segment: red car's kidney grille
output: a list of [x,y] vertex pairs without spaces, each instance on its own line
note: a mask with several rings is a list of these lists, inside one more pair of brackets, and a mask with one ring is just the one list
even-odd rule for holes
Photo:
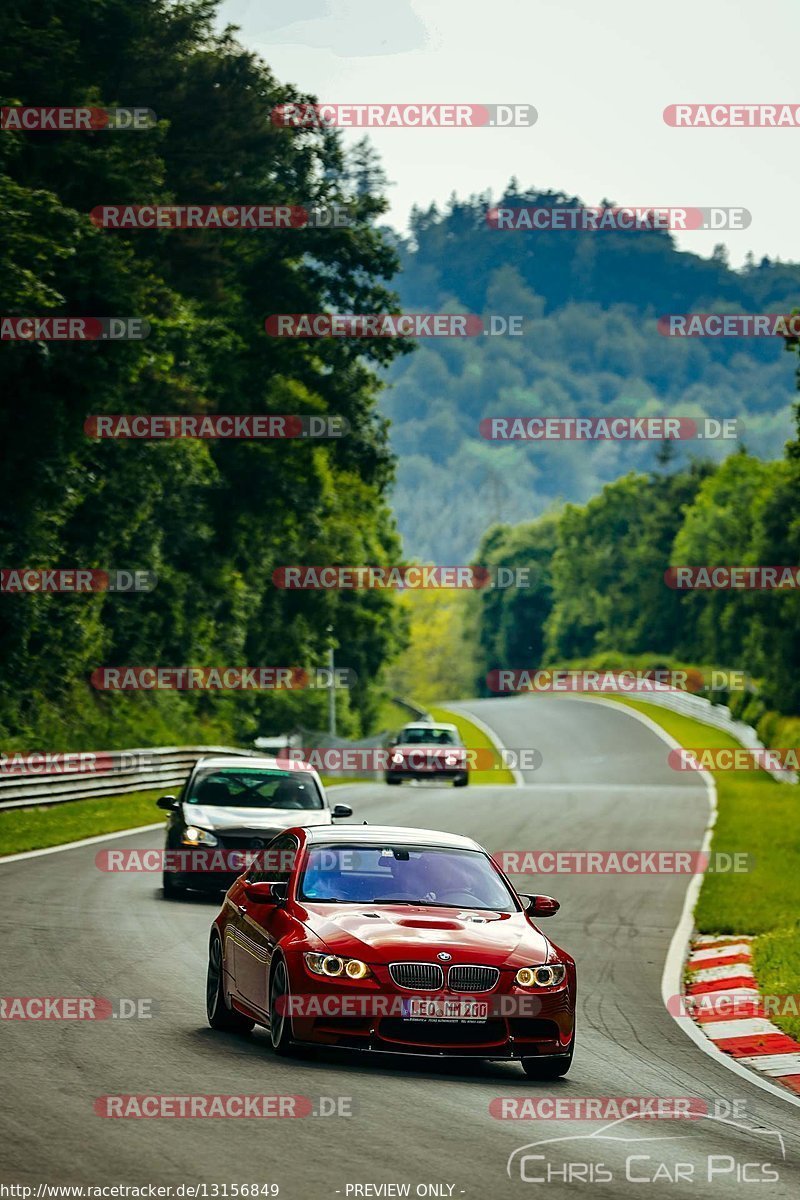
[[463,992],[479,992],[491,990],[497,982],[500,974],[499,968],[476,965],[457,965],[450,967],[448,974],[448,986],[452,991]]
[[443,986],[444,978],[442,969],[438,964],[407,962],[390,964],[389,971],[392,979],[398,986],[408,989],[428,991],[437,990]]

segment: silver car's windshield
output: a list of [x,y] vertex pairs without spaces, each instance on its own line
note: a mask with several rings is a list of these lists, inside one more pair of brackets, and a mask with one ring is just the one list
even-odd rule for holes
[[311,774],[296,770],[285,770],[260,767],[201,769],[194,778],[184,801],[188,804],[198,804],[208,806],[263,808],[290,810],[320,809],[324,807],[322,797]]

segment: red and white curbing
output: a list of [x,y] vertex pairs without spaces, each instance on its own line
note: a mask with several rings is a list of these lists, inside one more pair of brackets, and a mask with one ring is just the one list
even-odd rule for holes
[[687,996],[696,997],[718,993],[736,999],[732,1015],[726,1015],[723,1005],[717,1012],[710,1002],[708,1012],[692,1012],[693,1019],[718,1049],[732,1056],[742,1064],[764,1073],[800,1095],[800,1044],[784,1033],[766,1017],[751,963],[752,936],[704,936],[694,938],[686,967],[688,977],[685,989]]

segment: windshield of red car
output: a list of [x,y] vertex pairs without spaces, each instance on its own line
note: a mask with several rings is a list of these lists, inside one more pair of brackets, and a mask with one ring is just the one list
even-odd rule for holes
[[198,805],[297,810],[322,809],[323,801],[312,775],[306,772],[265,768],[237,768],[210,769],[198,772],[192,782],[185,803]]
[[402,731],[398,740],[398,744],[453,745],[460,744],[452,731],[445,729],[410,727]]
[[349,902],[363,904],[422,903],[436,907],[455,907],[510,912],[518,911],[510,891],[482,851],[408,846],[382,847],[354,845],[311,846],[300,881],[298,893],[299,898],[311,901]]

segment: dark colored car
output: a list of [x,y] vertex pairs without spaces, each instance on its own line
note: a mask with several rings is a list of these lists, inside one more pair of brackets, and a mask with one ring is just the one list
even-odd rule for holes
[[451,779],[455,787],[467,786],[469,779],[469,767],[467,750],[455,725],[447,723],[418,722],[405,726],[390,744],[385,780],[387,784],[396,785],[410,779]]
[[163,796],[156,804],[170,813],[167,824],[163,886],[164,898],[172,898],[186,889],[223,891],[249,866],[280,831],[288,826],[309,825],[331,826],[332,819],[352,816],[351,806],[340,804],[330,805],[318,773],[308,764],[280,762],[270,757],[228,755],[200,758],[192,769],[179,796]]
[[565,1075],[573,1059],[576,979],[574,959],[541,932],[533,920],[554,914],[560,905],[548,896],[520,896],[485,850],[470,838],[422,829],[354,825],[336,828],[313,826],[288,829],[270,845],[271,869],[251,871],[234,882],[211,929],[207,983],[207,1017],[213,1029],[248,1033],[256,1023],[268,1028],[275,1052],[286,1053],[296,1044],[397,1053],[519,1061],[529,1077],[550,1079]]

